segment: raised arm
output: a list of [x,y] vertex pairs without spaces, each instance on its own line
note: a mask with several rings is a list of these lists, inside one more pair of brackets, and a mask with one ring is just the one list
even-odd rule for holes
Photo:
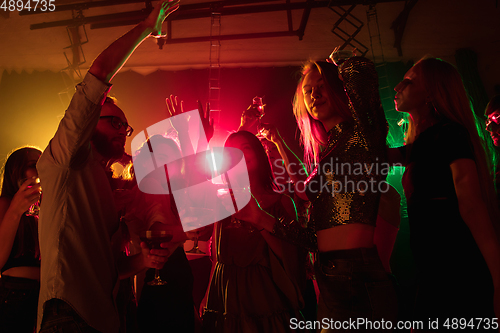
[[85,160],[90,151],[90,142],[95,128],[99,119],[102,104],[106,95],[110,88],[110,81],[126,61],[139,44],[150,34],[161,29],[161,24],[169,14],[178,8],[179,1],[172,2],[164,1],[157,5],[145,21],[139,24],[108,47],[95,59],[82,83],[77,85],[76,91],[55,135],[51,141],[46,154],[42,155],[40,162],[50,157],[55,163],[66,167]]
[[285,165],[286,170],[290,178],[295,183],[295,191],[302,199],[307,200],[308,199],[305,193],[305,182],[308,176],[307,169],[298,156],[289,148],[277,129],[273,124],[262,124],[261,126],[260,133],[268,140],[272,142],[276,145]]
[[378,87],[378,76],[373,62],[363,57],[351,57],[339,65],[339,74],[342,80],[351,105],[354,119],[357,125],[361,130],[365,137],[371,138],[367,144],[385,144],[385,140],[388,132],[388,127],[384,111],[382,107]]
[[105,49],[93,62],[89,71],[92,74],[101,81],[109,83],[114,76],[122,67],[136,48],[152,33],[158,32],[161,35],[162,24],[168,15],[178,9],[179,5],[179,0],[175,1],[164,0],[157,5],[146,19],[124,35],[122,36]]
[[247,131],[253,133],[255,133],[255,128],[261,116],[261,112],[258,110],[256,106],[252,105],[247,108],[247,109],[243,111],[240,121],[240,125],[237,131],[241,131],[242,130]]
[[178,139],[181,147],[182,156],[185,157],[195,154],[189,133],[189,124],[188,120],[186,116],[179,116],[184,113],[183,100],[179,102],[177,96],[170,95],[170,98],[166,98],[166,102],[167,110],[169,114],[170,118],[169,119],[172,126],[177,132]]
[[[183,157],[191,156],[195,153],[193,146],[194,142],[191,141],[191,136],[189,130],[189,123],[186,117],[174,117],[184,113],[183,101],[178,102],[178,98],[171,95],[166,101],[167,108],[172,126],[177,131]],[[206,110],[203,110],[203,107],[200,101],[197,101],[200,118],[200,124],[198,142],[196,145],[196,152],[200,152],[206,151],[208,147],[208,143],[213,136],[214,132],[214,121],[210,116],[210,110],[208,102],[206,105]]]

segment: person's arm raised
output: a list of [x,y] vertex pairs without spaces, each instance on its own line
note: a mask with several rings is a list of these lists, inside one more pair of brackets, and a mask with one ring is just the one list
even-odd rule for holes
[[308,200],[307,196],[305,193],[305,182],[308,176],[307,168],[300,159],[287,145],[275,126],[271,124],[262,124],[259,133],[277,146],[278,151],[282,158],[287,172],[290,178],[294,183],[296,192],[303,200]]
[[191,140],[189,132],[189,123],[188,118],[182,115],[184,113],[183,100],[179,102],[177,96],[170,95],[170,98],[166,98],[166,104],[170,122],[173,128],[176,130],[178,139],[180,144],[181,151],[183,158],[194,154],[194,149]]
[[89,72],[102,81],[109,83],[115,75],[125,63],[133,52],[141,43],[147,37],[152,33],[158,32],[161,35],[162,24],[168,15],[178,9],[180,0],[170,1],[166,0],[159,3],[153,10],[147,18],[125,34],[119,38],[109,46],[95,59],[90,68]]

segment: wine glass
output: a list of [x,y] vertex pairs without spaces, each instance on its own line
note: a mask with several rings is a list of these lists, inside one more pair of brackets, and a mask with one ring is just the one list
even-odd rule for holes
[[253,98],[252,105],[249,106],[249,108],[253,108],[255,109],[259,112],[258,119],[257,127],[258,133],[255,135],[260,139],[264,138],[260,132],[262,128],[262,118],[265,114],[265,112],[264,108],[267,104],[263,104],[263,97],[259,97],[257,96]]
[[256,108],[259,112],[260,113],[259,120],[260,122],[260,120],[265,114],[264,110],[265,104],[263,104],[263,97],[259,97],[257,96],[253,98],[252,105],[249,107],[253,107]]
[[[36,218],[40,217],[39,216],[40,207],[42,196],[42,191],[41,186],[39,190],[40,195],[39,200],[35,203],[30,206],[28,210],[25,214],[27,216],[32,216]],[[39,178],[37,178],[36,181],[38,183],[40,182]],[[27,180],[27,178],[22,180],[24,181],[23,182]],[[28,186],[28,188],[31,188],[33,186]]]
[[199,249],[198,242],[198,238],[200,233],[205,230],[205,226],[206,226],[214,221],[214,210],[206,208],[198,207],[189,207],[184,210],[182,215],[184,221],[192,220],[189,222],[183,222],[185,228],[187,228],[186,233],[190,233],[194,234],[192,238],[194,244],[192,249],[184,252],[191,254],[206,254]]
[[[161,230],[148,230],[140,233],[139,235],[140,239],[146,243],[150,249],[161,249],[160,243],[162,243],[171,241],[173,237],[173,233],[171,231]],[[158,286],[167,284],[166,281],[161,280],[158,267],[155,270],[155,275],[153,280],[146,284],[153,286]]]
[[40,206],[41,196],[40,199],[35,203],[30,206],[28,210],[25,214],[27,216],[32,216],[38,218],[39,216]]
[[199,249],[198,242],[198,237],[201,229],[202,230],[205,228],[200,228],[192,231],[192,232],[196,233],[195,234],[193,238],[193,247],[191,250],[185,251],[186,253],[193,254],[205,254],[205,252],[204,252]]

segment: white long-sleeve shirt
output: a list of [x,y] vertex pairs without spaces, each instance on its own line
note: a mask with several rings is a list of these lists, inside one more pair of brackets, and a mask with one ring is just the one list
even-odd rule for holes
[[40,218],[39,230],[41,257],[41,284],[38,314],[38,331],[40,329],[45,301],[56,298],[66,302],[92,327],[102,332],[114,333],[119,331],[119,320],[113,292],[117,289],[118,273],[112,249],[111,238],[119,226],[118,216],[113,200],[112,190],[106,175],[103,164],[98,158],[90,143],[91,137],[99,119],[102,102],[110,88],[109,84],[103,83],[88,72],[82,83],[77,85],[76,91],[54,136],[38,161],[37,167],[43,188],[43,201]]

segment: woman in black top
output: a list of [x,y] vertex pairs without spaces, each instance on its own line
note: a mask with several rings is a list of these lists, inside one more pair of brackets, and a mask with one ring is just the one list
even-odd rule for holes
[[[498,316],[500,309],[500,248],[494,224],[498,222],[493,185],[482,140],[478,134],[474,115],[459,73],[452,65],[439,59],[428,58],[420,61],[407,72],[403,81],[396,86],[395,104],[398,111],[408,112],[410,121],[406,139],[407,145],[399,150],[406,169],[402,180],[407,200],[411,237],[411,246],[419,273],[418,280],[419,285],[415,306],[415,319],[423,320],[426,330],[429,322],[439,318],[439,328],[456,328],[452,318],[467,318],[467,323],[479,325],[481,329],[496,328],[492,321],[494,300]],[[489,322],[469,322],[475,318],[488,318]],[[455,325],[463,325],[463,321]]]
[[31,205],[37,202],[40,197],[40,185],[36,180],[38,176],[36,169],[36,164],[41,154],[39,149],[28,147],[24,147],[16,150],[10,154],[3,169],[3,178],[0,200],[0,265],[2,277],[0,279],[0,332],[33,332],[36,324],[40,273],[40,253],[38,243],[38,217],[24,215]]

